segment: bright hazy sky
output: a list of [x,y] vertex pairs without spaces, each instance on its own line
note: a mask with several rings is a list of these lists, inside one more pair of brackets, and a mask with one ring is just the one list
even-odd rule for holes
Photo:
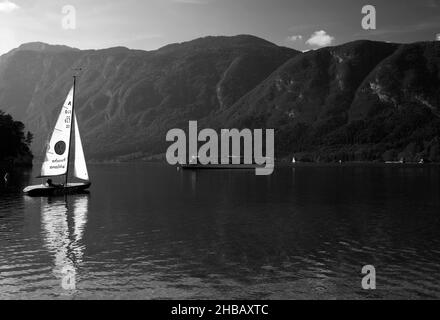
[[[440,0],[266,0],[17,0],[0,0],[0,55],[26,42],[40,41],[52,44],[63,44],[82,49],[121,46],[138,49],[152,50],[170,43],[181,42],[208,35],[224,35],[251,34],[261,37],[277,44],[303,50],[329,45],[335,45],[358,39],[367,39],[400,42],[435,40],[440,31]],[[375,5],[377,10],[377,30],[364,31],[361,27],[362,7],[368,4]],[[63,10],[64,5],[72,5],[76,10],[76,30],[66,30],[62,28]]]

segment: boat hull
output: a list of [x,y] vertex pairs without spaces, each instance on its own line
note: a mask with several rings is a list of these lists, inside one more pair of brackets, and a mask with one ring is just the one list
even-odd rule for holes
[[90,188],[91,184],[90,182],[86,183],[70,183],[65,187],[51,187],[43,185],[29,186],[22,191],[27,195],[32,197],[45,196],[56,196],[70,194],[76,194],[83,193]]

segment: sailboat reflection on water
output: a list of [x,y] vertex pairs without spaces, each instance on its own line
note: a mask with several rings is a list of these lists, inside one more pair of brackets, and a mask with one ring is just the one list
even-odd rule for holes
[[72,198],[65,199],[55,198],[42,198],[42,207],[41,219],[42,229],[45,246],[50,253],[54,255],[54,264],[53,273],[60,282],[60,286],[65,290],[74,290],[76,287],[78,267],[82,264],[85,248],[83,240],[85,228],[87,223],[88,203],[89,199],[89,195],[77,195]]

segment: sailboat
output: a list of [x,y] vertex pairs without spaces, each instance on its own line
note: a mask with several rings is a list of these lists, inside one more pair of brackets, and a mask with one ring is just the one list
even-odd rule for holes
[[[72,194],[84,192],[91,186],[78,125],[75,109],[75,98],[76,76],[74,76],[73,86],[68,94],[57,121],[46,149],[45,159],[42,165],[40,178],[44,179],[58,177],[65,177],[65,183],[61,185],[47,184],[38,185],[26,187],[23,192],[30,196],[46,196],[64,194]],[[71,145],[73,133],[75,136],[74,147],[75,151],[74,164],[74,177],[84,181],[79,183],[69,183],[69,164],[71,160]]]

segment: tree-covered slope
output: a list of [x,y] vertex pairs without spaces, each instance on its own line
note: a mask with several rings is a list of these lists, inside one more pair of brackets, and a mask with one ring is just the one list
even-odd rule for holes
[[25,128],[23,123],[16,121],[10,116],[1,111],[0,112],[0,169],[5,169],[2,167],[8,167],[16,165],[25,165],[27,166],[32,164],[32,154],[30,150],[30,146],[33,137],[30,132],[25,132]]
[[428,160],[440,161],[439,149],[440,117],[440,42],[432,42],[401,45],[364,41],[359,41],[336,47],[326,48],[297,56],[278,69],[274,74],[233,106],[227,111],[216,117],[220,123],[226,123],[230,126],[244,127],[248,126],[263,127],[272,127],[276,129],[278,156],[291,156],[295,153],[301,160],[320,161],[335,161],[342,160],[351,161],[396,160],[402,158],[408,161]]
[[320,161],[358,160],[363,161],[397,160],[403,157],[408,161],[428,160],[439,162],[440,42],[427,42],[404,45],[369,41],[359,41],[303,53],[276,45],[253,36],[242,35],[233,37],[207,37],[183,43],[169,45],[154,51],[131,50],[121,47],[102,50],[79,50],[61,46],[51,46],[39,43],[23,45],[0,58],[0,108],[24,123],[29,130],[35,133],[34,151],[41,156],[46,140],[52,129],[60,108],[71,85],[72,68],[80,67],[84,69],[79,81],[76,104],[80,126],[88,158],[101,159],[141,159],[153,154],[164,153],[168,145],[165,140],[166,132],[172,128],[187,128],[189,120],[199,120],[200,127],[227,128],[275,128],[277,158],[290,158],[294,155],[301,160]]

